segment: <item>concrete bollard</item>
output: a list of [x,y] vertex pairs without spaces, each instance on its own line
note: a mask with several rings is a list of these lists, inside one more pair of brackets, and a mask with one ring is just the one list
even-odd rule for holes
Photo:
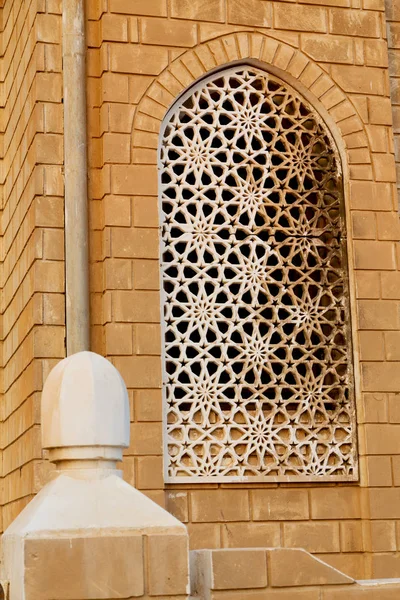
[[105,358],[90,352],[80,352],[61,361],[51,372],[45,384],[42,396],[42,442],[56,468],[47,484],[22,512],[4,533],[2,545],[2,580],[9,582],[9,600],[105,600],[160,597],[171,600],[187,599],[189,592],[188,563],[188,538],[185,526],[167,512],[123,480],[115,465],[122,459],[122,448],[129,446],[129,405],[125,385],[117,370]]

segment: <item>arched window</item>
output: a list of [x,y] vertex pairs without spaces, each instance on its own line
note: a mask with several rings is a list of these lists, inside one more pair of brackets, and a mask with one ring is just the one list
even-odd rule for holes
[[249,66],[237,66],[205,78],[179,98],[166,116],[160,138],[160,177],[162,225],[162,270],[163,292],[167,482],[188,482],[348,480],[357,477],[349,301],[341,167],[337,149],[324,121],[294,89],[274,75]]

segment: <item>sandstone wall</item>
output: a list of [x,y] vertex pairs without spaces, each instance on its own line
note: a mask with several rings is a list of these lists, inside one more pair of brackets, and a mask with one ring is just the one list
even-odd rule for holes
[[158,214],[156,159],[160,122],[177,95],[187,86],[213,68],[250,56],[272,63],[300,80],[325,105],[345,140],[350,183],[347,200],[355,297],[355,337],[361,479],[358,484],[168,485],[166,507],[189,526],[192,548],[250,546],[301,546],[355,577],[389,577],[400,573],[397,521],[400,517],[399,438],[398,360],[400,281],[398,247],[399,233],[384,4],[382,0],[336,0],[295,2],[255,0],[152,0],[109,0],[88,6],[90,111],[92,116],[91,187],[93,338],[94,348],[109,357],[125,377],[132,400],[132,443],[124,459],[125,477],[160,503],[164,501],[162,465],[162,403],[161,388]]
[[63,161],[62,114],[61,35],[60,0],[4,0],[1,9],[0,64],[0,141],[1,145],[0,254],[0,409],[1,420],[2,480],[0,501],[3,508],[3,528],[7,527],[41,485],[42,475],[39,405],[43,381],[54,360],[64,356],[63,188],[62,165]]
[[[192,548],[250,546],[301,546],[354,577],[391,577],[400,574],[400,409],[399,396],[400,277],[399,230],[384,0],[303,0],[87,0],[89,161],[92,349],[107,356],[120,370],[128,386],[132,409],[132,443],[123,460],[125,478],[188,524]],[[352,271],[359,435],[360,482],[351,484],[173,485],[164,490],[162,463],[162,424],[157,167],[158,130],[165,113],[180,92],[210,70],[247,57],[257,59],[290,73],[323,104],[342,135],[349,178],[346,193]],[[5,0],[2,10],[1,66],[2,198],[0,257],[2,372],[1,392],[4,526],[9,523],[41,483],[38,400],[44,376],[55,360],[64,355],[62,200],[62,129],[60,28],[60,0]]]

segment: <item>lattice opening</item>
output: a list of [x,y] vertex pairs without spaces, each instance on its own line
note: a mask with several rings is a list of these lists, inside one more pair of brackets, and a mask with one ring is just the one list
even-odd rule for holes
[[160,169],[162,216],[162,270],[165,323],[165,379],[167,474],[168,482],[216,481],[347,480],[357,477],[354,408],[345,234],[339,157],[326,126],[313,108],[288,85],[269,73],[242,66],[211,76],[186,93],[168,114],[162,133],[160,151]]

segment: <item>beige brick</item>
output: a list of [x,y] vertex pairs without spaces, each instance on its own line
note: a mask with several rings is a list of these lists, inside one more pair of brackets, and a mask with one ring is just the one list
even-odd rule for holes
[[174,18],[190,19],[204,21],[212,21],[223,22],[225,18],[224,4],[224,0],[171,0],[171,16]]
[[370,211],[356,211],[351,214],[353,233],[353,239],[376,239],[377,235],[377,230],[375,214]]
[[350,184],[350,197],[351,207],[356,210],[367,210],[388,211],[392,210],[392,195],[391,186],[387,183],[377,183],[358,181],[352,181]]
[[365,60],[366,66],[384,67],[388,67],[388,58],[387,45],[384,40],[365,40],[364,44]]
[[400,272],[396,271],[392,272],[381,272],[382,298],[387,299],[399,299],[400,295]]
[[364,393],[363,396],[364,418],[364,423],[374,423],[387,422],[388,418],[387,395],[383,394],[373,393],[375,394],[368,393]]
[[290,592],[292,588],[320,585],[323,586],[333,584],[341,584],[351,583],[351,580],[343,574],[333,570],[327,565],[319,561],[303,550],[298,548],[284,549],[279,547],[279,549],[268,551],[270,567],[270,577],[272,587],[290,588],[286,590]]
[[129,105],[115,104],[109,104],[109,124],[111,132],[126,133],[131,133],[134,113],[134,107]]
[[[113,536],[92,536],[85,538],[57,539],[31,539],[26,542],[27,570],[26,584],[29,591],[25,597],[30,599],[43,597],[54,598],[61,595],[60,582],[64,582],[68,589],[70,597],[81,598],[90,597],[94,598],[100,587],[108,596],[112,594],[121,598],[127,597],[131,594],[142,597],[144,589],[143,583],[142,536],[124,536],[119,537]],[[111,556],[121,565],[122,572],[117,574],[115,570]],[[81,555],[86,555],[84,568],[81,559]],[[83,576],[84,571],[88,573],[87,577]],[[44,568],[40,566],[45,565],[50,568]],[[136,560],[132,561],[132,555]],[[101,563],[102,569],[98,568]]]
[[391,487],[393,485],[392,476],[391,461],[390,457],[384,456],[369,456],[365,458],[366,464],[366,470],[368,485],[370,487],[382,487],[387,486]]
[[360,492],[359,488],[313,488],[310,493],[311,504],[310,507],[312,518],[317,520],[334,519],[352,519],[360,517]]
[[152,259],[158,258],[159,252],[159,246],[158,231],[154,229],[146,229],[114,228],[112,231],[112,253],[114,257],[120,257]]
[[64,234],[63,230],[55,229],[45,229],[43,236],[43,258],[47,260],[64,260]]
[[108,196],[104,198],[104,221],[106,226],[131,226],[131,200],[129,197],[119,196]]
[[384,336],[385,340],[386,358],[389,361],[400,361],[400,331],[391,331],[389,332],[385,332]]
[[283,488],[279,489],[251,490],[251,499],[253,519],[257,521],[309,519],[309,515],[308,498],[306,490],[291,490]]
[[[366,570],[366,561],[364,553],[337,553],[329,554],[325,553],[323,554],[316,554],[315,556],[348,576],[359,580],[365,578]],[[342,588],[342,593],[346,596],[350,586],[346,586],[346,588]],[[323,591],[329,593],[329,587]],[[332,589],[338,589],[338,586],[336,586]],[[343,600],[343,594],[341,599]]]
[[134,327],[134,345],[135,353],[139,355],[161,355],[161,333],[159,325],[137,324]]
[[220,525],[213,523],[187,523],[188,531],[190,538],[190,549],[192,550],[208,548],[206,549],[220,548],[221,543],[220,540]]
[[366,127],[366,128],[372,152],[388,152],[388,136],[387,129],[382,126],[370,125]]
[[332,8],[330,11],[330,31],[335,34],[343,35],[369,37],[376,38],[380,37],[380,27],[379,16],[375,13],[356,10],[348,10],[337,8]]
[[152,535],[148,536],[148,563],[149,591],[151,596],[170,595],[186,595],[187,591],[189,574],[188,555],[188,539],[186,535]]
[[164,485],[163,474],[163,461],[162,456],[146,456],[137,458],[137,477],[136,482],[137,488],[141,490],[146,489],[163,489]]
[[378,238],[381,240],[391,240],[398,241],[400,238],[400,219],[398,213],[377,213],[377,222]]
[[[151,77],[144,75],[136,74],[131,76],[130,77],[130,84],[131,82],[129,93],[130,91],[129,101],[134,104],[138,104],[147,89],[152,81]],[[152,145],[148,146],[145,142],[144,147],[153,147]],[[135,132],[133,138],[135,146]],[[154,147],[159,146],[156,143]],[[142,132],[138,132],[137,136],[138,134]]]
[[[381,579],[397,578],[400,568],[400,561],[398,555],[389,555],[385,554],[376,554],[372,556],[372,573],[374,578]],[[392,590],[392,594],[387,596],[388,600],[396,600],[396,592],[398,596],[398,586]],[[387,599],[383,596],[384,590],[381,591],[379,600],[385,600]]]
[[284,523],[284,545],[288,548],[303,548],[309,552],[313,553],[317,552],[321,553],[328,552],[340,552],[339,523],[333,522],[328,522],[320,521],[322,522]]
[[34,329],[34,357],[46,358],[45,357],[53,358],[57,357],[62,358],[65,356],[65,331],[64,327],[54,326],[45,326],[43,325]]
[[133,486],[135,486],[135,464],[137,459],[132,457],[124,456],[122,464],[122,472],[124,481],[128,483]]
[[372,156],[373,167],[376,181],[392,182],[396,182],[396,172],[394,156],[391,154],[375,154],[375,152]]
[[390,48],[399,48],[400,46],[400,30],[399,23],[387,23],[388,44]]
[[44,185],[44,193],[48,196],[63,196],[64,192],[64,180],[62,171],[60,166],[46,165],[43,170],[45,176]]
[[55,102],[53,103],[61,102],[62,98],[62,76],[58,73],[38,73],[36,77],[36,97],[37,101],[50,102]]
[[360,329],[372,329],[385,330],[398,329],[400,324],[399,318],[400,312],[400,304],[394,301],[386,300],[382,301],[372,300],[359,300],[358,305],[358,317]]
[[248,490],[219,489],[212,490],[196,490],[191,492],[191,513],[193,522],[215,522],[244,521],[249,520],[249,505]]
[[362,521],[345,521],[340,524],[340,543],[342,552],[362,552],[364,549],[363,536]]
[[104,162],[115,163],[130,163],[130,135],[114,133],[106,133],[103,137],[103,158]]
[[57,261],[36,261],[34,268],[34,287],[35,291],[46,292],[64,292],[64,266],[63,262]]
[[128,20],[123,17],[118,15],[104,14],[101,21],[101,31],[102,39],[106,41],[115,41],[124,42],[128,41]]
[[349,38],[322,35],[308,33],[301,35],[302,50],[316,61],[341,63],[351,63],[353,60],[353,47],[352,40]]
[[222,525],[222,542],[224,547],[234,548],[273,547],[280,546],[281,541],[280,536],[280,527],[279,523],[268,522],[270,523],[256,522],[258,523],[227,523]]
[[45,133],[47,134],[37,134],[35,138],[36,158],[36,162],[44,164],[63,164],[63,137],[60,135]]
[[171,490],[166,491],[166,506],[167,510],[181,522],[187,523],[189,519],[189,511],[188,492],[184,491],[176,490],[178,491]]
[[167,16],[167,0],[151,0],[151,2],[144,0],[110,0],[109,5],[110,11],[113,13],[117,13],[138,15]]
[[50,325],[65,325],[65,299],[63,294],[43,294],[43,323]]
[[114,323],[108,323],[105,327],[105,347],[107,355],[131,355],[133,350],[132,335],[132,326],[128,324]]
[[[385,458],[391,462],[391,466],[389,463],[390,475],[390,480],[387,476],[387,482],[378,487],[383,487],[383,485],[391,486],[400,487],[400,456],[395,456],[391,457],[374,457],[377,458],[381,458],[381,459]],[[393,478],[391,477],[393,472]]]
[[392,113],[390,100],[389,98],[375,97],[369,97],[368,102],[369,122],[373,124],[388,125],[390,126],[392,123]]
[[360,66],[336,65],[332,65],[332,77],[334,80],[344,91],[365,94],[380,94],[384,93],[384,83],[383,74],[381,70],[377,68]]
[[317,6],[313,7],[299,4],[293,5],[279,2],[281,3],[274,3],[274,23],[276,28],[293,30],[293,23],[296,23],[296,30],[300,31],[321,32],[325,32],[327,29],[327,18],[326,9]]
[[137,421],[162,421],[162,394],[160,390],[154,390],[148,389],[146,390],[136,390],[134,393],[134,397],[135,417]]
[[62,104],[47,103],[44,107],[44,127],[46,133],[63,133],[63,108]]
[[135,423],[131,425],[131,445],[129,449],[125,451],[126,454],[143,455],[147,456],[156,455],[161,455],[162,451],[162,430],[161,423],[143,423],[139,424]]
[[212,589],[217,590],[236,590],[250,588],[264,588],[267,584],[267,567],[266,554],[265,550],[247,549],[221,549],[212,551]]
[[117,369],[120,370],[122,376],[127,386],[131,388],[161,388],[161,365],[158,357],[143,356],[137,357],[131,356],[127,357],[123,356],[114,358],[114,363]]
[[165,48],[160,48],[156,46],[147,46],[113,44],[110,50],[110,66],[112,71],[119,73],[131,73],[151,75],[158,75],[168,64],[168,50]]
[[363,383],[365,391],[392,392],[397,392],[400,388],[400,375],[398,367],[398,363],[394,362],[380,363],[365,363],[361,365]]
[[116,321],[123,322],[140,323],[158,323],[160,320],[160,311],[159,296],[158,292],[150,291],[116,291],[113,295],[113,315]]
[[160,289],[160,273],[158,261],[152,260],[133,260],[134,278],[134,285],[135,289],[150,290],[156,290]]
[[133,197],[133,217],[135,226],[142,227],[158,227],[159,223],[158,205],[158,201],[157,197]]
[[104,263],[105,281],[105,285],[106,289],[132,289],[132,265],[130,260],[120,259],[107,259]]
[[385,11],[385,0],[363,0],[363,7],[367,10],[372,10]]
[[365,436],[366,450],[368,454],[378,455],[393,454],[400,454],[400,440],[399,436],[400,430],[400,425],[394,424],[367,424],[365,427]]
[[385,356],[384,337],[382,332],[372,331],[359,331],[359,340],[360,356],[361,360],[366,361],[384,360]]
[[231,23],[241,25],[253,25],[259,27],[267,27],[271,26],[271,20],[270,7],[268,2],[256,0],[228,0],[228,22]]
[[378,272],[368,271],[357,271],[354,273],[356,285],[356,294],[357,298],[380,298],[380,275]]
[[59,43],[61,39],[61,19],[59,16],[46,14],[37,14],[36,18],[37,34],[37,41],[41,42],[52,43]]
[[102,97],[105,102],[128,102],[129,98],[129,81],[127,76],[114,73],[104,73],[102,77]]
[[371,521],[371,546],[372,552],[388,552],[396,550],[396,538],[395,523],[388,521]]
[[396,393],[392,394],[389,394],[389,421],[392,423],[400,423],[400,393]]
[[355,268],[365,270],[369,269],[374,270],[390,270],[395,268],[394,244],[390,242],[382,241],[377,242],[373,241],[356,240],[354,243]]
[[46,44],[45,47],[45,57],[46,67],[47,71],[52,72],[62,72],[62,59],[61,44],[54,45]]
[[151,165],[116,165],[111,167],[112,181],[112,192],[115,194],[130,195],[134,194],[146,196],[154,196],[157,192],[158,183],[156,167]]
[[169,46],[174,46],[191,47],[195,45],[197,40],[197,28],[195,24],[191,24],[187,22],[173,21],[162,19],[141,19],[142,42],[146,44],[157,44]]

